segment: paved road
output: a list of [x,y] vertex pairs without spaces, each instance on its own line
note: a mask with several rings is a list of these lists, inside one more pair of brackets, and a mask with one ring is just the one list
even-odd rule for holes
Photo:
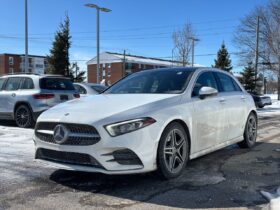
[[117,176],[57,170],[40,165],[33,161],[34,149],[31,138],[33,131],[15,128],[12,124],[0,126],[0,209],[90,209],[94,208],[101,209],[113,209],[117,208],[132,209],[148,209],[193,208],[259,209],[266,208],[266,201],[258,191],[263,190],[273,192],[280,184],[280,154],[277,150],[280,146],[280,116],[272,116],[260,117],[258,144],[252,150],[240,149],[235,145],[189,162],[188,166],[181,177],[170,181],[159,180],[156,173],[145,174],[141,175]]

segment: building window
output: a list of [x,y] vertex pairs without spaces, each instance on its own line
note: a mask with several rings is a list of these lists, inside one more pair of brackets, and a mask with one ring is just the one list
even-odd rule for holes
[[13,74],[14,73],[14,69],[10,67],[9,70],[9,74]]
[[111,70],[108,70],[107,75],[107,77],[111,77]]
[[111,68],[111,63],[109,63],[108,66],[108,68]]
[[14,58],[13,57],[9,57],[9,65],[14,65]]
[[139,69],[141,69],[141,64],[139,64]]

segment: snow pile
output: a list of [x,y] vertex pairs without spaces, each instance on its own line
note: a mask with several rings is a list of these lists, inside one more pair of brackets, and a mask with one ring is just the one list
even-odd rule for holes
[[278,100],[278,95],[276,94],[267,94],[264,96],[268,96],[273,100]]
[[272,105],[268,106],[263,107],[265,108],[259,109],[257,111],[260,116],[261,115],[266,115],[264,116],[271,115],[280,115],[280,101],[274,101]]
[[264,191],[259,192],[267,199],[270,201],[269,206],[269,210],[279,210],[280,208],[280,187],[277,188],[279,189],[277,189],[275,194],[274,194]]

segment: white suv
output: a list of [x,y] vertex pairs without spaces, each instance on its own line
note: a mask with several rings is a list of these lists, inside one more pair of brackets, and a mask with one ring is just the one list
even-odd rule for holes
[[242,147],[250,148],[255,144],[257,135],[257,114],[253,99],[231,74],[216,69],[206,68],[174,68],[144,71],[130,75],[117,83],[101,94],[70,101],[57,106],[43,113],[38,119],[35,130],[36,159],[63,169],[116,174],[142,173],[158,169],[165,178],[174,178],[181,174],[188,160],[201,156],[235,143]]
[[0,77],[0,119],[11,120],[15,120],[16,124],[20,127],[26,128],[32,126],[38,117],[42,112],[59,103],[79,97],[70,79],[61,76],[47,75],[25,74],[18,74],[14,75],[8,75]]

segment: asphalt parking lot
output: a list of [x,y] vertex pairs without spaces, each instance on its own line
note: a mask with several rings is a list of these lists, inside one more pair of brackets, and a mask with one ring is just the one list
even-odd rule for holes
[[138,175],[112,176],[108,175],[58,170],[33,162],[34,148],[32,139],[33,129],[17,129],[12,123],[3,122],[0,126],[0,209],[105,209],[127,208],[132,209],[157,209],[184,208],[193,209],[197,208],[226,209],[266,209],[268,201],[260,194],[261,189],[272,193],[280,184],[280,115],[262,116],[259,120],[259,128],[258,143],[252,150],[240,149],[234,145],[195,160],[190,161],[182,176],[176,179],[169,181],[160,180],[156,173]]

